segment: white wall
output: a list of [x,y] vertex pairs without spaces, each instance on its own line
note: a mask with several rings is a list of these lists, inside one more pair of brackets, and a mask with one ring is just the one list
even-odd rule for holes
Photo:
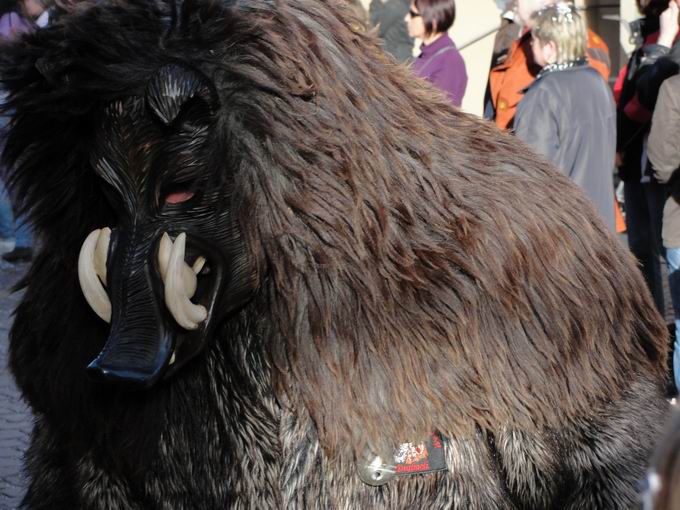
[[[621,0],[620,5],[620,15],[623,20],[632,21],[642,16],[637,9],[635,0]],[[621,25],[620,38],[620,42],[623,49],[629,54],[633,49],[633,45],[629,41],[630,32]]]
[[[467,44],[486,32],[498,28],[500,21],[500,11],[493,0],[457,0],[456,6],[457,10],[456,20],[450,32],[451,37],[459,47]],[[464,111],[478,115],[482,115],[483,107],[483,101],[487,80],[495,33],[492,33],[483,39],[463,49],[462,54],[465,62],[469,80],[462,106]]]

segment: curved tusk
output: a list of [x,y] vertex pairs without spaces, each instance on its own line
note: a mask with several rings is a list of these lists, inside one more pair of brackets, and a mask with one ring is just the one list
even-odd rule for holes
[[[186,290],[189,298],[193,297],[196,291],[197,285],[197,275],[200,271],[205,263],[205,257],[198,257],[194,264],[194,268],[191,267],[183,260],[182,274]],[[170,257],[174,244],[167,233],[163,233],[159,246],[158,258],[160,274],[163,281],[165,284]],[[194,269],[201,260],[198,272]]]
[[184,275],[184,268],[188,267],[184,259],[185,252],[186,234],[183,233],[178,236],[173,245],[167,268],[165,282],[165,297],[166,305],[177,322],[182,327],[188,330],[193,330],[198,328],[198,324],[207,318],[207,310],[201,305],[197,305],[191,302],[188,291],[186,287]]
[[102,231],[98,229],[90,233],[85,240],[80,251],[78,263],[78,273],[80,285],[84,295],[88,303],[98,316],[105,321],[110,323],[111,319],[111,304],[108,296],[101,282],[98,277],[95,267],[95,249],[98,243]]
[[206,262],[206,258],[202,256],[199,256],[195,261],[192,267],[192,272],[193,270],[194,274],[198,275],[203,268]]
[[163,233],[160,241],[159,248],[158,259],[159,257],[159,268],[162,280],[165,282],[167,271],[168,266],[173,245],[173,243],[167,233]]
[[107,226],[106,228],[102,229],[98,237],[94,252],[94,265],[96,273],[99,277],[104,285],[107,285],[107,265],[106,265],[110,241],[111,231]]

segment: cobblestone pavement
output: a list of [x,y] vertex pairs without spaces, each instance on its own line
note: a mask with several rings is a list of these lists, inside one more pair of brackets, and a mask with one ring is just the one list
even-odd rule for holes
[[20,294],[10,292],[11,287],[17,282],[26,269],[26,265],[10,265],[0,260],[0,510],[15,510],[19,504],[24,491],[24,482],[21,475],[22,457],[28,444],[31,425],[31,414],[26,405],[20,398],[12,377],[7,367],[8,357],[8,332],[11,325],[13,311],[20,299]]

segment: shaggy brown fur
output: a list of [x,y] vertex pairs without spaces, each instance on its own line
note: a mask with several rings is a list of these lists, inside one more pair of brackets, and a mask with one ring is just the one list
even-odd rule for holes
[[[478,426],[494,430],[506,426],[532,431],[561,426],[593,411],[602,401],[616,400],[641,372],[664,378],[666,332],[629,253],[605,230],[579,189],[508,135],[455,110],[402,67],[390,63],[378,48],[315,2],[292,2],[275,17],[260,20],[264,38],[246,52],[256,60],[248,77],[255,88],[274,87],[277,94],[260,97],[261,111],[271,122],[270,131],[260,138],[246,138],[244,153],[259,155],[245,163],[238,184],[253,202],[241,208],[245,233],[254,254],[266,254],[271,280],[267,291],[273,317],[278,317],[276,351],[280,388],[312,413],[326,448],[425,436],[433,426],[456,436],[468,434]],[[274,164],[278,179],[260,178]]]
[[[117,0],[86,9],[31,37],[5,59],[6,84],[17,112],[6,156],[18,163],[15,181],[47,243],[27,281],[29,287],[13,333],[12,366],[20,385],[39,416],[31,459],[35,478],[28,505],[37,507],[55,485],[83,495],[91,505],[110,509],[126,502],[190,509],[192,503],[180,498],[194,490],[209,506],[230,504],[247,507],[407,507],[437,500],[440,508],[567,508],[618,508],[634,499],[633,481],[642,474],[649,445],[666,411],[663,397],[666,332],[630,254],[606,230],[580,189],[508,134],[454,109],[446,99],[383,54],[373,34],[364,32],[343,3],[310,0],[188,1],[179,7],[161,2],[131,4]],[[256,265],[257,291],[252,301],[217,328],[213,347],[173,380],[141,397],[105,392],[85,379],[83,368],[103,344],[107,332],[76,295],[77,248],[90,230],[117,222],[88,159],[104,106],[120,98],[141,97],[157,69],[178,62],[211,78],[221,105],[213,131],[211,161],[227,162],[219,172],[246,247]],[[402,442],[427,437],[434,428],[449,438],[449,474],[398,480],[382,489],[365,487],[355,477],[356,460],[368,451],[385,452]],[[35,321],[58,295],[69,307]],[[141,428],[131,425],[137,411],[150,419]],[[103,398],[114,403],[117,414],[103,408]],[[225,468],[221,447],[235,459]],[[77,328],[68,317],[86,317]]]

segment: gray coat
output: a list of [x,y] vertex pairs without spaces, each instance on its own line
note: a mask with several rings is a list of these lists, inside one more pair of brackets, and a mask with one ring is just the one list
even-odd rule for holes
[[585,64],[561,70],[541,73],[528,89],[518,106],[514,125],[516,135],[554,163],[561,171],[583,188],[610,229],[615,232],[614,194],[612,177],[615,163],[616,137],[616,113],[614,100],[608,85],[597,71]]
[[369,11],[371,25],[378,26],[378,33],[380,37],[384,39],[384,48],[389,53],[399,62],[406,62],[412,58],[413,50],[413,39],[409,37],[404,18],[410,7],[410,2],[407,0],[388,0],[384,3],[380,0],[372,0],[370,4]]
[[[662,183],[666,183],[680,166],[680,74],[663,81],[660,89],[653,116],[651,129],[648,141],[648,156],[654,170],[655,177]],[[664,205],[662,231],[663,243],[666,248],[680,248],[680,205],[673,197],[669,197]],[[672,189],[676,190],[677,182]]]

